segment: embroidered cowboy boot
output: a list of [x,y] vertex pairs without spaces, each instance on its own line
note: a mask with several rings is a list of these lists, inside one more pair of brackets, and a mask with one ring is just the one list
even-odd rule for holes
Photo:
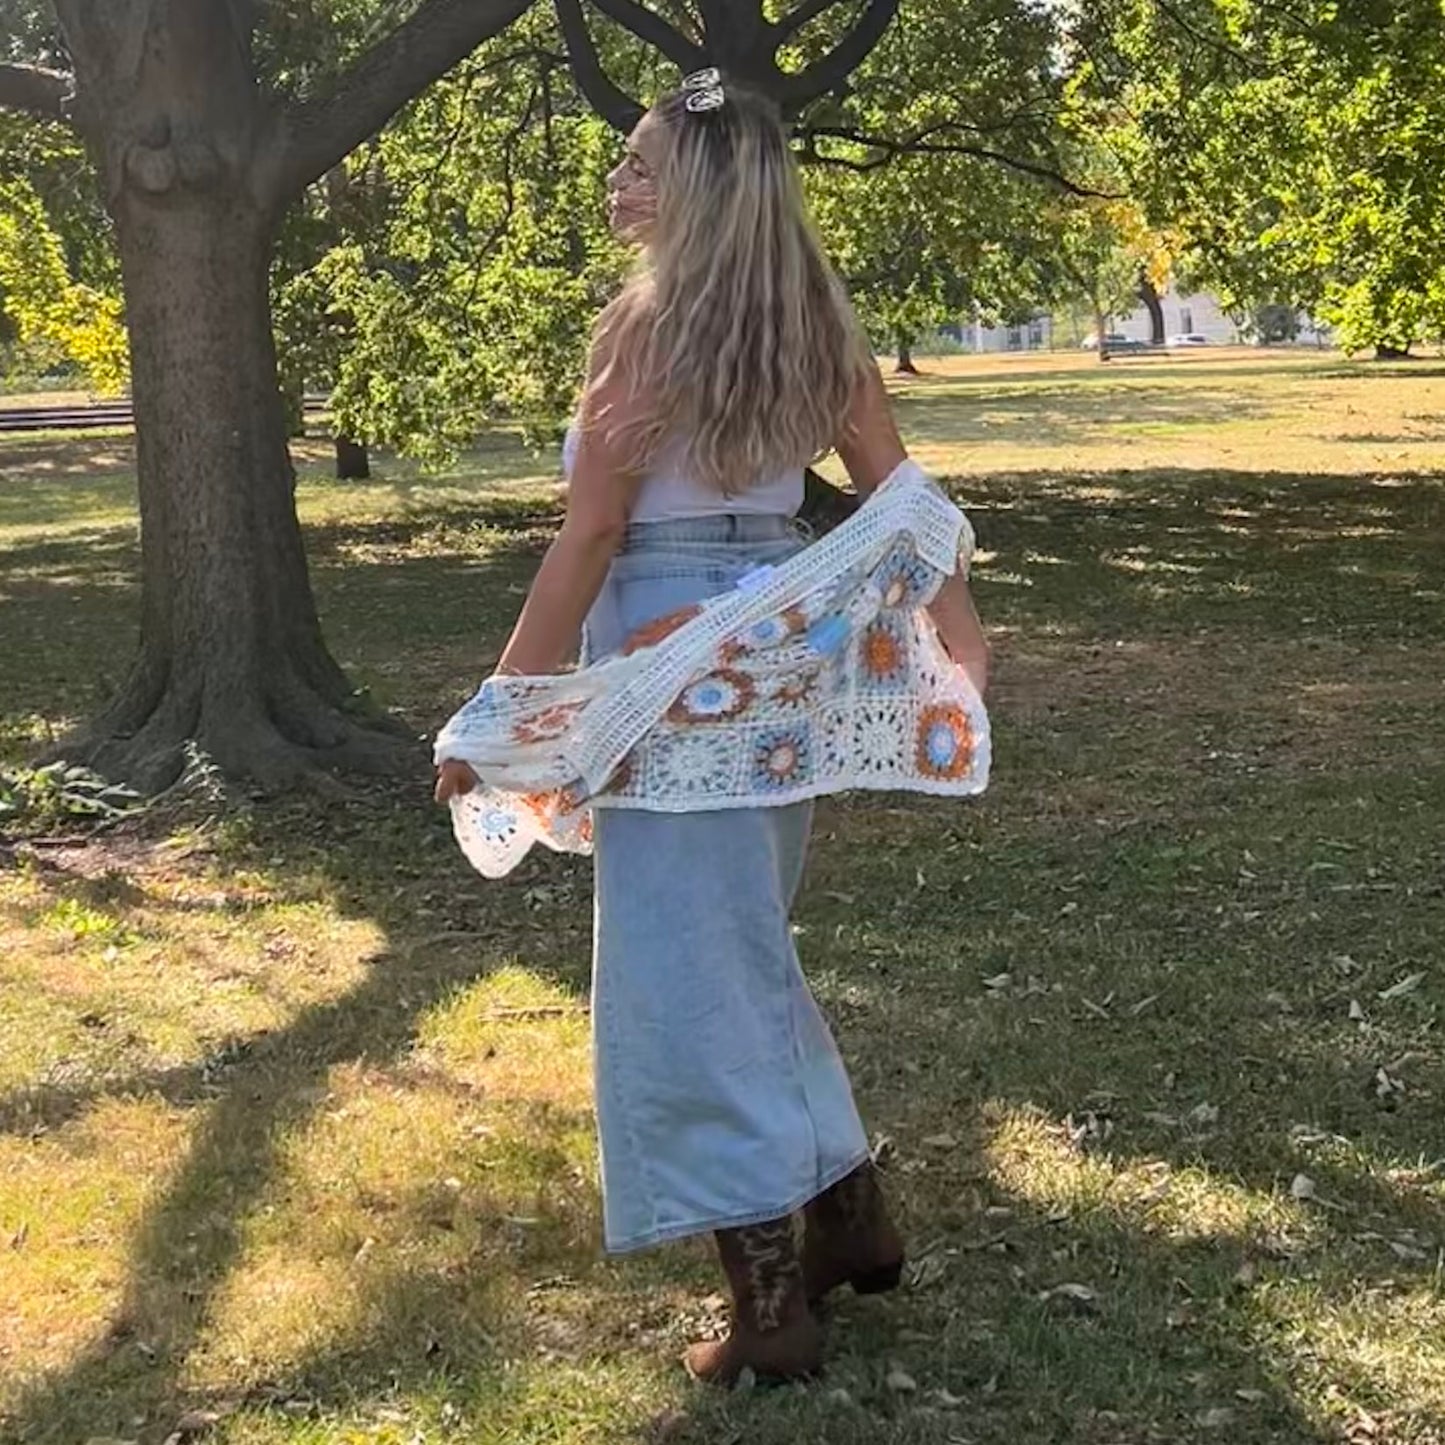
[[808,1308],[791,1217],[715,1233],[718,1253],[732,1292],[730,1332],[724,1340],[696,1343],[684,1354],[684,1366],[695,1379],[730,1388],[745,1368],[751,1368],[760,1379],[790,1379],[815,1375],[821,1367],[821,1330]]
[[806,1205],[803,1263],[806,1297],[811,1305],[842,1284],[849,1283],[858,1294],[882,1293],[898,1287],[905,1258],[904,1243],[889,1214],[872,1162],[867,1162]]

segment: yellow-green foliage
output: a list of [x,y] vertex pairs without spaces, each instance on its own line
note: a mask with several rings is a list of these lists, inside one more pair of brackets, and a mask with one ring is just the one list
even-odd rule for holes
[[130,372],[121,299],[72,280],[61,245],[32,186],[23,177],[0,182],[0,292],[5,310],[17,325],[23,343],[49,345],[83,368],[92,385],[101,392],[119,392],[126,386]]

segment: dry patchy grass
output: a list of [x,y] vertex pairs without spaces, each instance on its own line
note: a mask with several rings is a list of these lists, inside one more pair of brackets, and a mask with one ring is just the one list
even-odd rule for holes
[[[824,806],[799,928],[804,961],[837,1028],[915,1250],[908,1289],[891,1302],[840,1300],[830,1322],[830,1373],[820,1386],[715,1399],[688,1388],[673,1360],[690,1331],[717,1319],[712,1266],[700,1244],[612,1263],[599,1256],[585,1005],[589,919],[585,862],[539,858],[496,885],[468,874],[418,779],[327,809],[299,799],[219,810],[0,853],[0,1437],[162,1441],[192,1409],[227,1444],[578,1441],[1143,1445],[1147,1442],[1440,1442],[1445,1411],[1445,1073],[1439,943],[1445,924],[1445,773],[1441,759],[1445,515],[1435,439],[1445,384],[1428,363],[1390,369],[1248,355],[1097,365],[1074,358],[947,366],[901,389],[905,427],[968,502],[983,541],[978,593],[998,646],[996,787],[977,807],[857,797]],[[423,729],[440,722],[503,632],[556,510],[553,462],[499,441],[444,478],[388,464],[376,483],[340,486],[306,459],[300,500],[329,636],[361,678]],[[135,549],[123,451],[0,450],[1,756],[13,761],[104,692],[133,629]]]

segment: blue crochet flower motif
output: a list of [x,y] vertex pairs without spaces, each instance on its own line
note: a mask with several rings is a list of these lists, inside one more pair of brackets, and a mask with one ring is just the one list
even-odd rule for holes
[[899,546],[889,553],[873,574],[873,580],[882,597],[882,606],[886,609],[907,609],[919,606],[934,588],[938,574],[909,547]]
[[752,771],[754,786],[763,791],[777,791],[806,782],[812,774],[812,748],[810,732],[804,727],[785,727],[765,731],[755,738]]
[[503,808],[493,807],[485,810],[481,819],[482,834],[488,843],[500,843],[510,840],[516,833],[519,819],[515,813]]
[[849,625],[846,618],[838,614],[829,614],[819,619],[808,628],[806,639],[809,647],[817,654],[827,656],[837,652],[847,641],[849,634]]
[[948,769],[953,763],[958,753],[960,745],[959,740],[953,728],[942,722],[937,722],[928,729],[925,738],[925,748],[929,762],[935,770],[942,772]]

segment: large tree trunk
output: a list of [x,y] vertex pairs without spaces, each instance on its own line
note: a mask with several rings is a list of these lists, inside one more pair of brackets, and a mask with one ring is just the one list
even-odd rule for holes
[[394,728],[355,706],[355,693],[322,641],[301,540],[267,300],[271,226],[242,193],[209,191],[126,198],[116,211],[132,346],[142,541],[142,613],[139,657],[113,706],[79,740],[83,755],[101,769],[154,791],[178,776],[191,744],[227,773],[279,787],[323,767],[394,766],[400,746]]
[[366,444],[338,434],[334,439],[335,465],[335,475],[338,480],[365,480],[370,478],[369,450]]
[[1110,360],[1110,354],[1107,343],[1107,331],[1109,318],[1099,304],[1095,302],[1093,309],[1095,332],[1097,339],[1097,359],[1101,362],[1106,362]]
[[1162,347],[1166,342],[1166,323],[1161,299],[1153,283],[1146,272],[1140,271],[1139,296],[1150,317],[1151,341],[1153,345]]
[[895,370],[897,374],[912,375],[918,375],[919,371],[913,359],[912,350],[912,337],[900,334],[897,340],[896,348],[897,352]]

